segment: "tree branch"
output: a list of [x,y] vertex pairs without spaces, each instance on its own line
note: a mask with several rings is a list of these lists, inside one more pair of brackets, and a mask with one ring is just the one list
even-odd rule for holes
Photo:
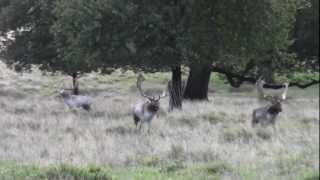
[[[257,79],[256,77],[245,76],[247,75],[245,74],[249,71],[246,67],[246,73],[245,73],[240,74],[229,71],[224,68],[219,67],[215,66],[212,66],[211,69],[212,72],[215,72],[220,73],[226,75],[227,79],[231,86],[236,88],[240,87],[242,83],[247,82],[254,84],[256,83]],[[297,82],[289,82],[290,85],[288,86],[293,87],[297,87],[301,89],[304,89],[313,85],[318,84],[320,83],[320,81],[315,80],[311,80],[310,82],[302,84]],[[280,89],[284,87],[284,85],[282,84],[266,84],[265,83],[264,88],[275,89]]]

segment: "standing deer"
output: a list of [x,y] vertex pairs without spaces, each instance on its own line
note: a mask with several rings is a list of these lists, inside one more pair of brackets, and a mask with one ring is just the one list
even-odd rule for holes
[[77,108],[81,107],[86,110],[89,111],[90,111],[92,102],[92,99],[90,97],[81,95],[73,95],[69,93],[64,90],[61,90],[59,94],[61,95],[63,99],[65,104],[70,108]]
[[141,84],[145,79],[141,74],[139,74],[136,85],[142,97],[146,98],[147,100],[144,102],[139,103],[135,105],[133,112],[133,115],[134,123],[139,130],[141,130],[142,124],[147,123],[148,125],[148,133],[150,129],[150,124],[152,120],[158,112],[160,108],[160,99],[166,97],[166,91],[164,91],[162,95],[156,96],[149,96],[147,95],[142,91]]
[[280,112],[282,112],[282,108],[281,104],[286,98],[289,85],[289,83],[284,83],[284,90],[281,95],[282,96],[273,96],[264,94],[263,89],[264,81],[262,80],[258,80],[257,85],[258,90],[260,98],[264,99],[272,103],[268,105],[260,108],[254,109],[252,116],[252,126],[254,127],[258,124],[259,124],[265,127],[266,126],[271,124],[275,130],[275,122],[277,117]]

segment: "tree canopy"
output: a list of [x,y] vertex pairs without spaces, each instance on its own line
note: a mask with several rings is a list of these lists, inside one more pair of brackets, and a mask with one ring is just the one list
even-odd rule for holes
[[[206,72],[206,76],[197,76],[208,80],[211,71],[225,74],[230,84],[237,87],[244,81],[254,82],[258,76],[263,75],[272,78],[275,74],[295,79],[291,71],[298,72],[307,71],[312,75],[319,70],[318,40],[315,40],[319,30],[318,21],[318,2],[310,0],[289,0],[285,1],[269,0],[232,0],[228,1],[212,0],[165,0],[161,1],[151,0],[97,0],[93,1],[79,0],[28,0],[24,1],[16,0],[0,0],[0,32],[2,36],[11,31],[16,38],[7,40],[4,55],[8,64],[15,64],[17,70],[27,69],[33,64],[39,64],[41,69],[55,72],[60,71],[73,76],[77,73],[84,73],[99,70],[103,72],[109,72],[116,68],[133,69],[153,72],[172,70],[183,65],[189,66],[191,70],[190,76],[195,71]],[[194,67],[201,67],[196,70],[192,71]],[[316,78],[309,77],[317,82]]]

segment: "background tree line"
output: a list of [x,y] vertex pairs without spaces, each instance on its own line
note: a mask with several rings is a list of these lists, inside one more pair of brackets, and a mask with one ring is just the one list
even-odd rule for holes
[[[24,0],[0,0],[0,34],[5,37],[8,32],[14,32],[14,40],[6,39],[5,44],[5,50],[1,54],[9,65],[15,65],[16,70],[27,70],[34,64],[39,65],[42,70],[53,72],[60,71],[73,77],[74,87],[74,94],[78,93],[76,82],[81,74],[93,71],[99,71],[103,73],[109,73],[118,68],[149,72],[164,71],[172,71],[171,89],[175,95],[174,108],[182,108],[182,98],[196,100],[202,100],[207,99],[209,81],[211,72],[217,72],[225,76],[230,85],[238,87],[244,82],[254,83],[261,74],[269,83],[273,83],[275,76],[283,76],[290,80],[292,86],[303,88],[310,86],[319,82],[319,37],[319,2],[315,0],[232,0],[228,1],[210,0],[99,0],[90,1],[82,0]],[[189,67],[190,71],[185,90],[182,94],[181,66]],[[280,88],[279,84],[266,86],[273,88]]]

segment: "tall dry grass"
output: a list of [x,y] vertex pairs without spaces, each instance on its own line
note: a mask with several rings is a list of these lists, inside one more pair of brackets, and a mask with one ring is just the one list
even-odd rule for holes
[[[132,105],[141,100],[135,88],[135,76],[131,72],[124,75],[117,73],[110,76],[102,76],[95,74],[87,75],[79,81],[84,93],[91,95],[94,99],[93,110],[89,113],[80,109],[71,110],[64,106],[62,101],[55,92],[62,82],[68,87],[70,79],[60,75],[44,75],[36,70],[32,73],[18,74],[7,70],[0,78],[0,160],[37,163],[42,165],[66,163],[83,166],[92,163],[100,165],[125,166],[137,165],[152,161],[173,160],[190,164],[217,161],[224,161],[244,171],[255,168],[259,172],[258,177],[265,178],[272,174],[287,173],[290,178],[290,173],[294,174],[295,168],[315,171],[319,170],[319,103],[316,91],[313,95],[294,97],[295,92],[289,90],[289,94],[292,98],[283,104],[283,111],[278,118],[276,132],[269,128],[251,128],[250,123],[252,110],[263,105],[263,102],[258,102],[252,93],[220,93],[210,94],[209,102],[185,102],[182,111],[167,113],[167,100],[162,101],[162,109],[158,118],[152,120],[151,133],[137,132],[134,125],[131,112]],[[160,80],[156,78],[147,86],[160,91],[164,86],[168,75],[160,75]]]

